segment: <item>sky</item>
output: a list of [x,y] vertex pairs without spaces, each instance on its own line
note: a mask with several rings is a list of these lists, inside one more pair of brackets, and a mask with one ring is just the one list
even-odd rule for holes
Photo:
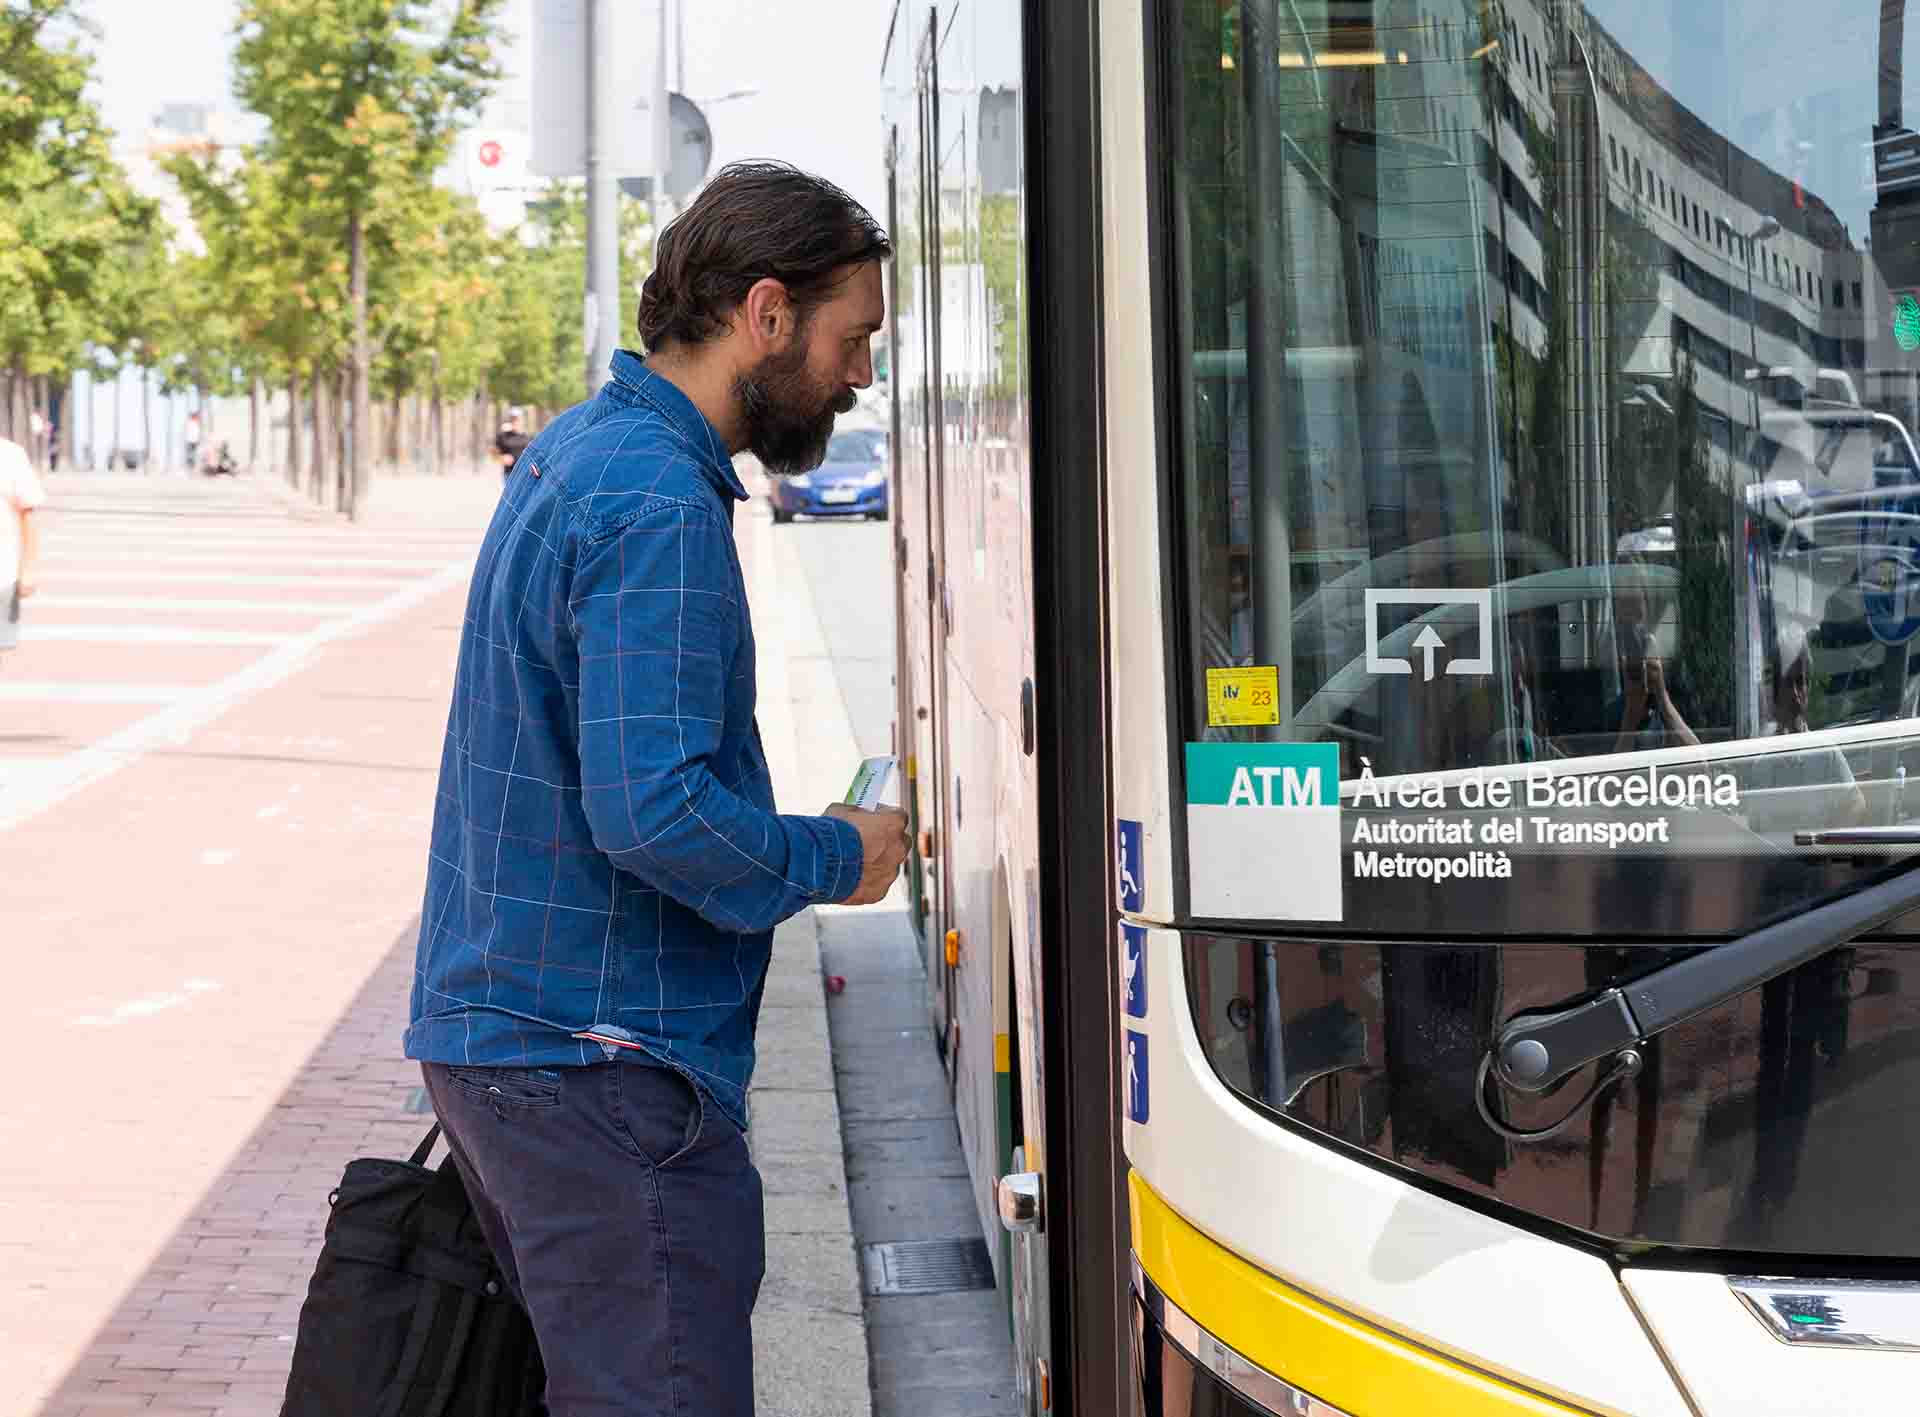
[[[679,0],[685,7],[687,94],[696,100],[749,88],[758,92],[707,109],[715,144],[714,165],[745,157],[778,157],[831,178],[878,214],[885,191],[881,164],[879,66],[891,0]],[[108,120],[125,135],[142,135],[156,110],[173,102],[216,102],[232,108],[228,64],[236,0],[81,0],[100,30],[95,94]],[[528,116],[534,76],[529,74],[529,33],[535,0],[508,0],[505,16],[511,46],[504,58],[509,74],[488,114],[489,125],[516,126]],[[617,0],[652,16],[654,0]]]

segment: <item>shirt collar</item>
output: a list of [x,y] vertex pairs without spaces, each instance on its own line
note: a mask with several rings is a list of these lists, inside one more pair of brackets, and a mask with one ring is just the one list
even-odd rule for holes
[[732,464],[719,433],[699,409],[672,381],[648,369],[643,357],[624,349],[616,351],[610,366],[611,378],[609,389],[617,385],[630,401],[644,404],[665,418],[699,455],[702,468],[720,491],[742,502],[750,497]]

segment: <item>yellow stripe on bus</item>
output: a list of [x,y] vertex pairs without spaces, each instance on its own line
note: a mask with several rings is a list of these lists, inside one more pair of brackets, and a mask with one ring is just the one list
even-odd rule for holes
[[999,1032],[994,1035],[994,1069],[996,1073],[1008,1073],[1010,1069],[1010,1034],[1006,1032]]
[[1258,1269],[1214,1243],[1173,1211],[1136,1172],[1128,1173],[1133,1243],[1140,1265],[1165,1296],[1221,1342],[1284,1381],[1336,1407],[1369,1417],[1478,1417],[1482,1414],[1580,1414],[1578,1410],[1466,1367],[1329,1306]]

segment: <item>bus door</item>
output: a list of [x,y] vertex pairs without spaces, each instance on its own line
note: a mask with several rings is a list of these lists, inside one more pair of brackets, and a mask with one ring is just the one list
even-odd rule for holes
[[950,414],[943,357],[942,284],[942,210],[944,187],[938,62],[943,8],[936,4],[930,11],[917,62],[916,86],[919,130],[921,327],[925,351],[925,496],[922,504],[925,589],[926,704],[918,706],[917,796],[922,813],[921,846],[926,908],[920,922],[922,948],[930,990],[929,1005],[938,1047],[951,1084],[954,1062],[950,1039],[954,1013],[947,935],[951,927],[951,810],[947,785],[951,771],[947,707],[947,643],[951,628],[951,600],[947,582],[945,473],[950,453]]

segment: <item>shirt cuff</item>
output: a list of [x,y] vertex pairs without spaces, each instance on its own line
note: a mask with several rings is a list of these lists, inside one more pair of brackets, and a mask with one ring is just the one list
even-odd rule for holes
[[828,829],[828,838],[825,848],[825,868],[822,899],[824,903],[839,903],[853,895],[861,880],[864,870],[864,848],[858,831],[849,822],[836,818],[822,818]]

